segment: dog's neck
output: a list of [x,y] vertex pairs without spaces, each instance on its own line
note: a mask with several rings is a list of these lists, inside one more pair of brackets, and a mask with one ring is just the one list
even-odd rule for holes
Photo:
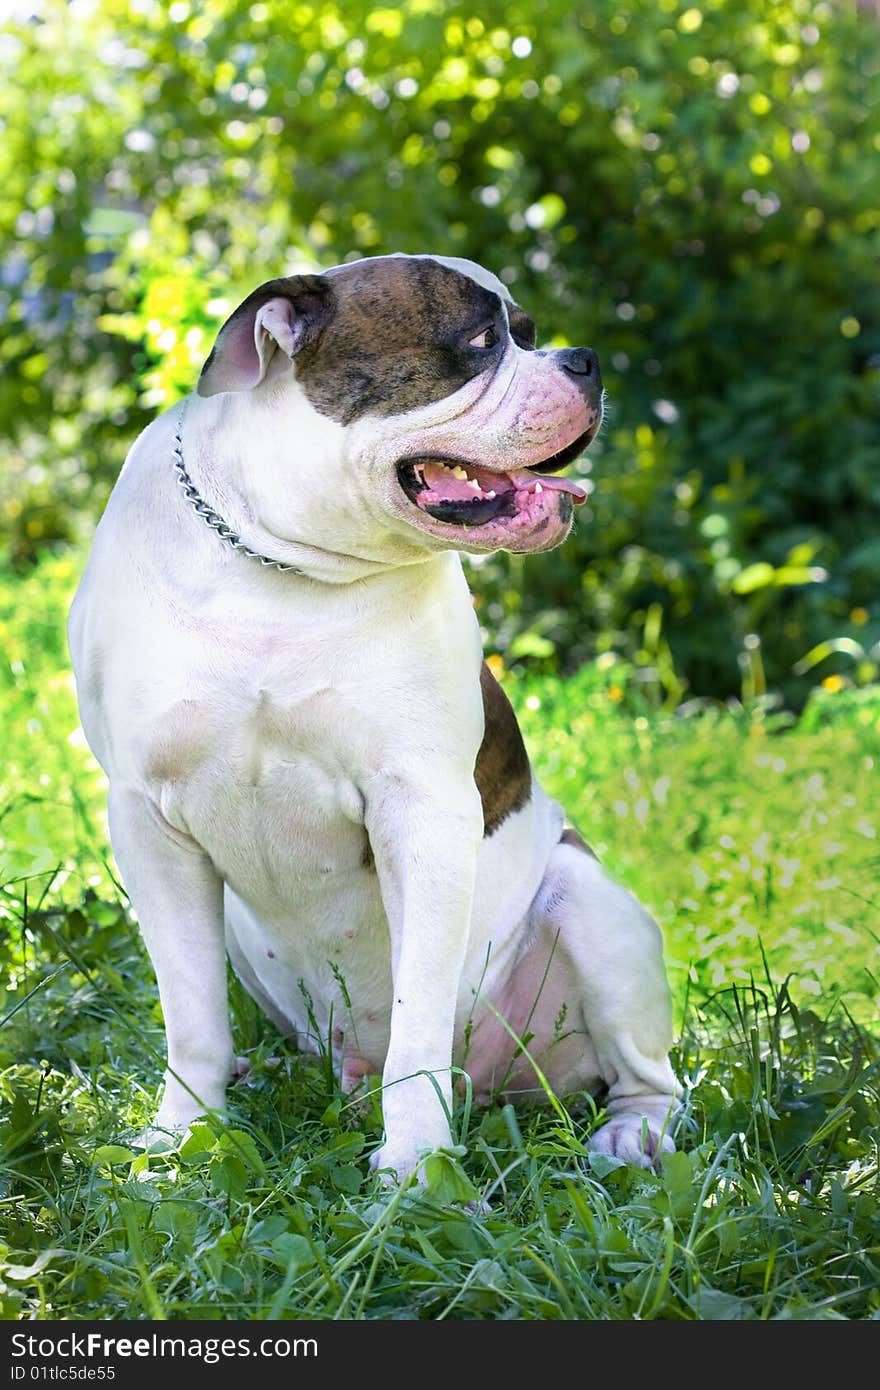
[[[282,415],[268,394],[257,409],[251,392],[245,409],[239,396],[227,392],[211,399],[189,397],[179,415],[180,427],[169,464],[191,484],[181,493],[181,505],[193,505],[206,524],[218,532],[217,543],[221,547],[226,531],[240,540],[241,564],[261,563],[272,572],[291,571],[285,576],[294,584],[298,575],[333,584],[346,584],[381,573],[430,561],[431,552],[386,530],[355,476],[338,474],[339,453],[328,452],[326,436],[310,440],[307,429],[299,438],[289,438]],[[365,536],[365,518],[374,524],[375,543]],[[315,467],[315,453],[327,454],[324,466]],[[308,470],[296,466],[306,454],[311,458]],[[240,461],[249,458],[246,471]]]
[[257,562],[264,568],[271,569],[281,573],[304,574],[301,569],[256,551],[249,547],[243,537],[234,531],[199,492],[187,469],[183,454],[182,434],[185,406],[180,414],[174,439],[173,460],[179,483],[185,495],[197,514],[220,539],[243,557]]

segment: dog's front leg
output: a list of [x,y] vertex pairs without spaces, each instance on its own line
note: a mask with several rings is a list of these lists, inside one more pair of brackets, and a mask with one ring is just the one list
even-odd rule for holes
[[161,815],[140,793],[111,786],[108,805],[111,843],[157,977],[166,1030],[168,1061],[163,1098],[155,1120],[156,1130],[181,1130],[206,1109],[222,1109],[233,1060],[232,1041],[228,1018],[222,882],[204,852],[192,841],[163,821]]
[[366,795],[366,824],[378,874],[390,933],[393,989],[389,1046],[383,1071],[384,1144],[372,1159],[374,1168],[391,1168],[400,1179],[416,1169],[420,1150],[449,1145],[452,1096],[451,1064],[457,1002],[468,937],[478,851],[483,833],[482,805],[472,776],[465,771],[460,780],[425,768],[416,780],[383,774],[371,780]]

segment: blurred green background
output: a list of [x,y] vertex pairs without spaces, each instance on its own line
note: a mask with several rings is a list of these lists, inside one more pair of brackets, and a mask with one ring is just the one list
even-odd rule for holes
[[401,5],[159,0],[12,0],[0,39],[0,556],[25,572],[46,547],[84,546],[130,442],[151,417],[191,388],[223,317],[264,278],[391,250],[467,255],[492,267],[537,319],[543,343],[591,343],[599,352],[611,398],[607,427],[579,470],[593,491],[567,546],[535,562],[501,556],[468,568],[488,648],[509,664],[567,672],[603,652],[624,657],[647,699],[670,708],[692,697],[751,700],[771,690],[796,709],[819,680],[831,691],[877,678],[880,634],[880,291],[876,266],[880,223],[880,27],[871,8],[798,0],[591,0],[494,0],[472,7],[449,0],[408,0]]

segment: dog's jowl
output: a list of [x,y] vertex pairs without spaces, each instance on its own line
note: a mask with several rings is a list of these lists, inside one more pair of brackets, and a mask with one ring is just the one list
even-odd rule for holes
[[250,295],[223,327],[192,397],[151,424],[134,444],[102,519],[69,625],[84,732],[108,776],[111,842],[156,972],[167,1032],[168,1068],[156,1129],[177,1131],[208,1108],[220,1109],[235,1063],[226,996],[226,956],[269,1017],[305,1051],[331,1045],[345,1087],[381,1073],[385,1136],[373,1164],[405,1176],[426,1149],[449,1144],[453,1066],[467,1070],[478,1095],[542,1096],[534,1061],[556,1092],[606,1092],[608,1118],[592,1146],[647,1166],[665,1148],[678,1087],[668,1060],[672,1023],[658,930],[636,901],[605,873],[534,778],[510,704],[482,662],[479,633],[458,552],[547,551],[565,540],[584,490],[560,472],[590,444],[601,423],[603,394],[597,357],[589,347],[536,352],[533,324],[494,275],[469,261],[391,255],[270,282]]

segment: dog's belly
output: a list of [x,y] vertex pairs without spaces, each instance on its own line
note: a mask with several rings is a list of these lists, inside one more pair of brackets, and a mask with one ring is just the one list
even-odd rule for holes
[[295,1035],[297,1046],[307,1052],[330,1052],[339,1064],[360,1064],[363,1070],[380,1071],[388,1047],[391,991],[390,942],[376,878],[363,874],[336,883],[330,892],[305,894],[274,916],[262,916],[228,886],[225,895],[227,945],[232,963],[243,984],[283,1033]]

